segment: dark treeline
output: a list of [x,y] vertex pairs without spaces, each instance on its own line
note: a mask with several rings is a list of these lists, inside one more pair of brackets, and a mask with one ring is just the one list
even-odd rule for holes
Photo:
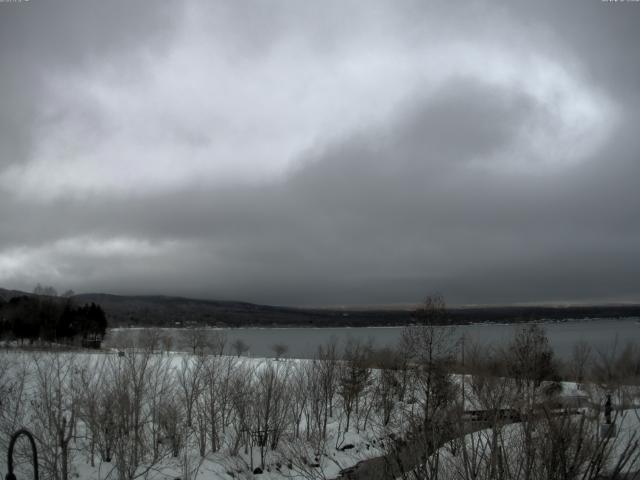
[[605,305],[601,306],[586,305],[582,306],[520,306],[488,307],[449,309],[450,320],[458,324],[479,322],[510,323],[516,323],[543,320],[559,321],[573,319],[618,318],[640,317],[640,305]]
[[85,346],[98,347],[106,334],[107,324],[106,316],[102,308],[94,303],[83,305],[74,305],[72,299],[60,297],[37,295],[16,296],[5,302],[0,299],[0,336],[5,339],[14,339],[22,342],[27,341],[32,344],[37,341],[70,343],[81,344]]

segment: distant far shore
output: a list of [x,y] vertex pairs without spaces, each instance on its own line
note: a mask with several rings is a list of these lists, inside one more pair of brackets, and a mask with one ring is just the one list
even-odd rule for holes
[[[73,295],[69,299],[79,305],[94,303],[104,310],[110,327],[156,327],[169,328],[202,327],[225,328],[254,328],[397,327],[418,323],[419,314],[415,308],[364,307],[360,309],[352,308],[305,308],[282,306],[263,305],[239,301],[206,300],[167,296],[130,296],[93,293]],[[602,304],[598,305],[564,305],[560,306],[542,305],[480,306],[448,308],[444,323],[452,325],[493,324],[514,324],[526,322],[559,322],[577,320],[617,318],[640,318],[640,304]],[[33,294],[0,288],[0,299],[6,301],[15,296]]]
[[[357,329],[375,328],[378,329],[395,329],[399,328],[420,325],[416,322],[411,323],[390,325],[375,324],[369,325],[364,324],[352,325],[329,324],[325,325],[284,324],[266,325],[262,324],[256,325],[206,325],[192,324],[184,326],[157,326],[121,325],[108,328],[110,331],[125,330],[147,330],[151,328],[158,328],[164,330],[180,330],[192,328],[211,330],[241,330],[245,329],[258,330],[262,329],[266,330],[315,329],[321,330],[334,328]],[[522,324],[536,323],[541,324],[554,324],[588,322],[607,320],[626,320],[631,321],[635,320],[640,324],[640,316],[621,316],[619,317],[595,317],[552,319],[547,319],[521,320],[508,322],[492,321],[476,322],[456,323],[450,322],[440,324],[443,326],[481,326],[485,325],[490,326],[512,326]]]
[[[129,322],[123,321],[121,315],[111,316],[109,306],[106,309],[112,328],[147,328],[151,327],[170,328],[263,328],[267,329],[288,328],[396,328],[420,323],[416,312],[410,311],[373,310],[342,312],[335,310],[320,310],[288,309],[284,307],[266,307],[267,311],[232,311],[218,312],[213,319],[207,313],[201,314],[191,311],[186,316],[183,311],[174,317],[165,318],[166,312],[140,317],[136,315],[129,315]],[[584,307],[504,307],[454,308],[447,311],[447,319],[439,323],[443,325],[508,325],[537,322],[542,323],[556,323],[611,319],[640,319],[640,306],[604,306]]]

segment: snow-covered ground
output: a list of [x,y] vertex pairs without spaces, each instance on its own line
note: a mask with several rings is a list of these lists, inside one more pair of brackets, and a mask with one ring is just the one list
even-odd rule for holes
[[[341,469],[354,465],[362,460],[382,454],[376,432],[376,419],[372,418],[368,430],[361,430],[361,418],[352,420],[350,430],[345,432],[343,412],[335,399],[334,413],[328,417],[325,438],[320,441],[306,438],[307,425],[304,415],[300,415],[299,436],[295,436],[291,428],[285,429],[275,450],[265,447],[264,472],[258,477],[268,479],[299,478],[332,478],[337,476]],[[63,359],[58,370],[67,368],[66,360],[73,362],[72,375],[82,376],[85,371],[98,378],[106,364],[123,362],[136,353],[127,353],[125,357],[120,357],[117,352],[85,353],[62,353],[6,351],[0,353],[0,388],[3,392],[16,394],[18,385],[22,380],[20,399],[3,405],[0,445],[5,451],[11,433],[25,426],[38,437],[42,429],[42,421],[38,422],[37,410],[42,407],[36,401],[46,379],[39,376],[38,369],[50,368],[47,363],[54,358]],[[176,457],[168,453],[142,476],[152,479],[211,479],[254,478],[253,471],[261,465],[260,447],[256,439],[234,448],[239,432],[231,427],[221,439],[218,451],[200,455],[195,435],[191,433],[184,434],[184,446]],[[118,478],[115,460],[107,461],[95,450],[92,463],[89,445],[90,428],[78,407],[74,413],[77,422],[70,450],[70,478],[93,479],[97,480]],[[236,370],[258,377],[263,370],[273,367],[289,373],[301,370],[312,361],[295,359],[281,360],[227,356],[217,358],[222,362],[228,362]],[[176,352],[153,356],[154,361],[163,363],[164,367],[175,374],[196,364],[196,357]],[[62,379],[69,397],[83,394],[73,389],[77,377]],[[6,456],[0,455],[0,473],[7,473]],[[71,406],[62,405],[68,419],[71,414]],[[141,461],[139,472],[143,472],[149,465]],[[173,394],[180,396],[177,386]],[[84,379],[88,386],[92,381]],[[64,371],[63,376],[71,374]]]
[[[490,429],[485,429],[466,435],[462,442],[451,442],[438,450],[439,478],[445,480],[461,478],[460,474],[464,471],[465,463],[471,464],[480,471],[488,471],[490,462],[494,459],[494,445],[498,449],[501,460],[507,468],[518,468],[525,457],[524,451],[525,427],[520,423],[512,423],[501,428],[498,439],[494,444],[494,431]],[[628,410],[619,412],[613,419],[616,426],[616,436],[605,444],[603,439],[602,449],[610,458],[604,463],[604,472],[615,470],[618,459],[623,458],[626,448],[639,439],[640,431],[640,410]],[[625,465],[621,466],[619,474],[640,471],[640,465],[635,454]],[[585,428],[594,428],[594,438],[600,439],[598,429],[602,422],[595,422]],[[534,431],[532,435],[543,435],[549,433],[541,428],[539,432]],[[572,425],[577,426],[581,420],[580,417],[573,419]],[[462,453],[462,447],[467,449],[466,458]],[[571,450],[571,455],[575,454],[575,450]]]
[[[133,359],[144,354],[90,353],[61,353],[0,351],[0,391],[2,399],[0,446],[5,451],[10,433],[24,426],[38,435],[46,471],[55,450],[55,433],[49,432],[47,408],[54,412],[54,421],[75,422],[69,445],[69,478],[98,480],[119,478],[114,445],[113,458],[105,459],[97,444],[106,440],[97,436],[101,429],[90,423],[100,412],[89,412],[91,393],[95,390],[96,409],[100,406],[100,399],[112,391],[104,382],[108,377],[107,370],[134,384],[137,377],[144,392],[145,435],[151,436],[160,452],[155,457],[147,450],[136,469],[139,478],[196,480],[265,478],[270,480],[335,478],[341,470],[386,453],[390,433],[401,434],[406,421],[417,407],[407,396],[402,402],[394,396],[389,419],[383,420],[384,414],[381,372],[371,371],[346,430],[347,407],[336,390],[331,413],[327,413],[326,437],[319,439],[312,415],[324,413],[313,409],[314,388],[319,388],[316,367],[311,360],[221,357],[209,364],[185,353],[156,354],[149,357],[148,374],[138,372],[143,364]],[[272,402],[280,402],[270,414],[279,417],[273,422],[283,422],[276,449],[264,447],[264,472],[254,475],[253,470],[261,465],[261,449],[256,438],[250,441],[243,427],[258,428],[261,422],[251,419],[265,414],[267,392],[280,397]],[[640,434],[640,410],[636,409],[640,395],[637,387],[629,386],[614,393],[613,405],[628,408],[615,417],[618,428],[618,450],[631,435]],[[594,386],[563,382],[560,395],[569,399],[586,398],[592,405],[584,410],[584,415],[596,415],[593,405],[603,405],[604,392]],[[214,412],[224,418],[218,427],[220,435],[215,453],[208,442],[201,456],[199,438],[208,438],[200,428],[212,428],[207,424],[199,424],[212,409],[229,408],[228,412]],[[452,376],[454,385],[465,385],[465,410],[477,410],[484,408],[477,389],[472,388],[473,377]],[[175,422],[181,442],[175,456],[168,446],[167,433],[166,406],[173,406],[181,420]],[[523,429],[517,424],[502,427],[501,438],[507,447],[502,455],[516,455]],[[465,436],[465,443],[490,455],[491,431],[484,430]],[[460,468],[460,458],[451,444],[441,448],[442,468],[452,472]],[[216,375],[214,383],[226,378],[230,384],[217,383],[215,395],[229,395],[229,405],[207,403],[206,393],[212,378],[209,373]],[[184,419],[190,380],[202,400],[195,400],[192,425],[187,428]],[[120,411],[131,398],[112,396],[104,412]],[[280,393],[266,389],[273,373],[281,376]],[[6,473],[6,455],[0,454],[0,473]],[[251,409],[248,420],[239,420],[245,407]],[[159,402],[157,414],[148,403]],[[42,395],[51,397],[48,404],[41,399]],[[194,381],[198,371],[201,379]]]

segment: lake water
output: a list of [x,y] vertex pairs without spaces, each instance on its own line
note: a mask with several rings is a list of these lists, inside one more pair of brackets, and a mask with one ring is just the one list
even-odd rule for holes
[[[375,347],[396,346],[401,338],[402,327],[385,327],[343,328],[245,328],[207,329],[208,334],[225,333],[227,340],[227,349],[235,340],[242,339],[249,347],[249,355],[257,357],[273,357],[272,345],[283,344],[289,347],[286,356],[297,358],[312,358],[320,345],[326,344],[334,337],[342,346],[350,338],[372,342]],[[553,348],[558,356],[566,358],[570,356],[574,345],[578,342],[584,341],[591,345],[593,349],[606,351],[615,347],[621,348],[630,342],[640,343],[640,322],[636,319],[598,319],[592,320],[569,321],[543,324]],[[509,342],[520,325],[490,324],[453,326],[455,336],[465,335],[466,341],[486,345],[500,346]],[[142,329],[112,329],[105,340],[105,347],[118,347],[121,342],[134,340],[149,335],[149,330]],[[184,329],[161,329],[163,335],[171,336],[173,350],[187,349],[185,340]]]

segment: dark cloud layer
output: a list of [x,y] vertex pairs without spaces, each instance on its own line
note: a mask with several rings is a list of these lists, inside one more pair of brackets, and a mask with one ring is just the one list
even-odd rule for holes
[[441,291],[453,303],[640,301],[640,192],[639,93],[640,59],[635,51],[640,39],[640,4],[599,2],[480,2],[450,6],[437,2],[332,2],[313,5],[296,2],[190,2],[183,4],[96,2],[42,2],[0,3],[0,263],[0,284],[10,288],[29,288],[38,281],[81,291],[176,294],[286,304],[383,304],[418,301],[426,292]]

